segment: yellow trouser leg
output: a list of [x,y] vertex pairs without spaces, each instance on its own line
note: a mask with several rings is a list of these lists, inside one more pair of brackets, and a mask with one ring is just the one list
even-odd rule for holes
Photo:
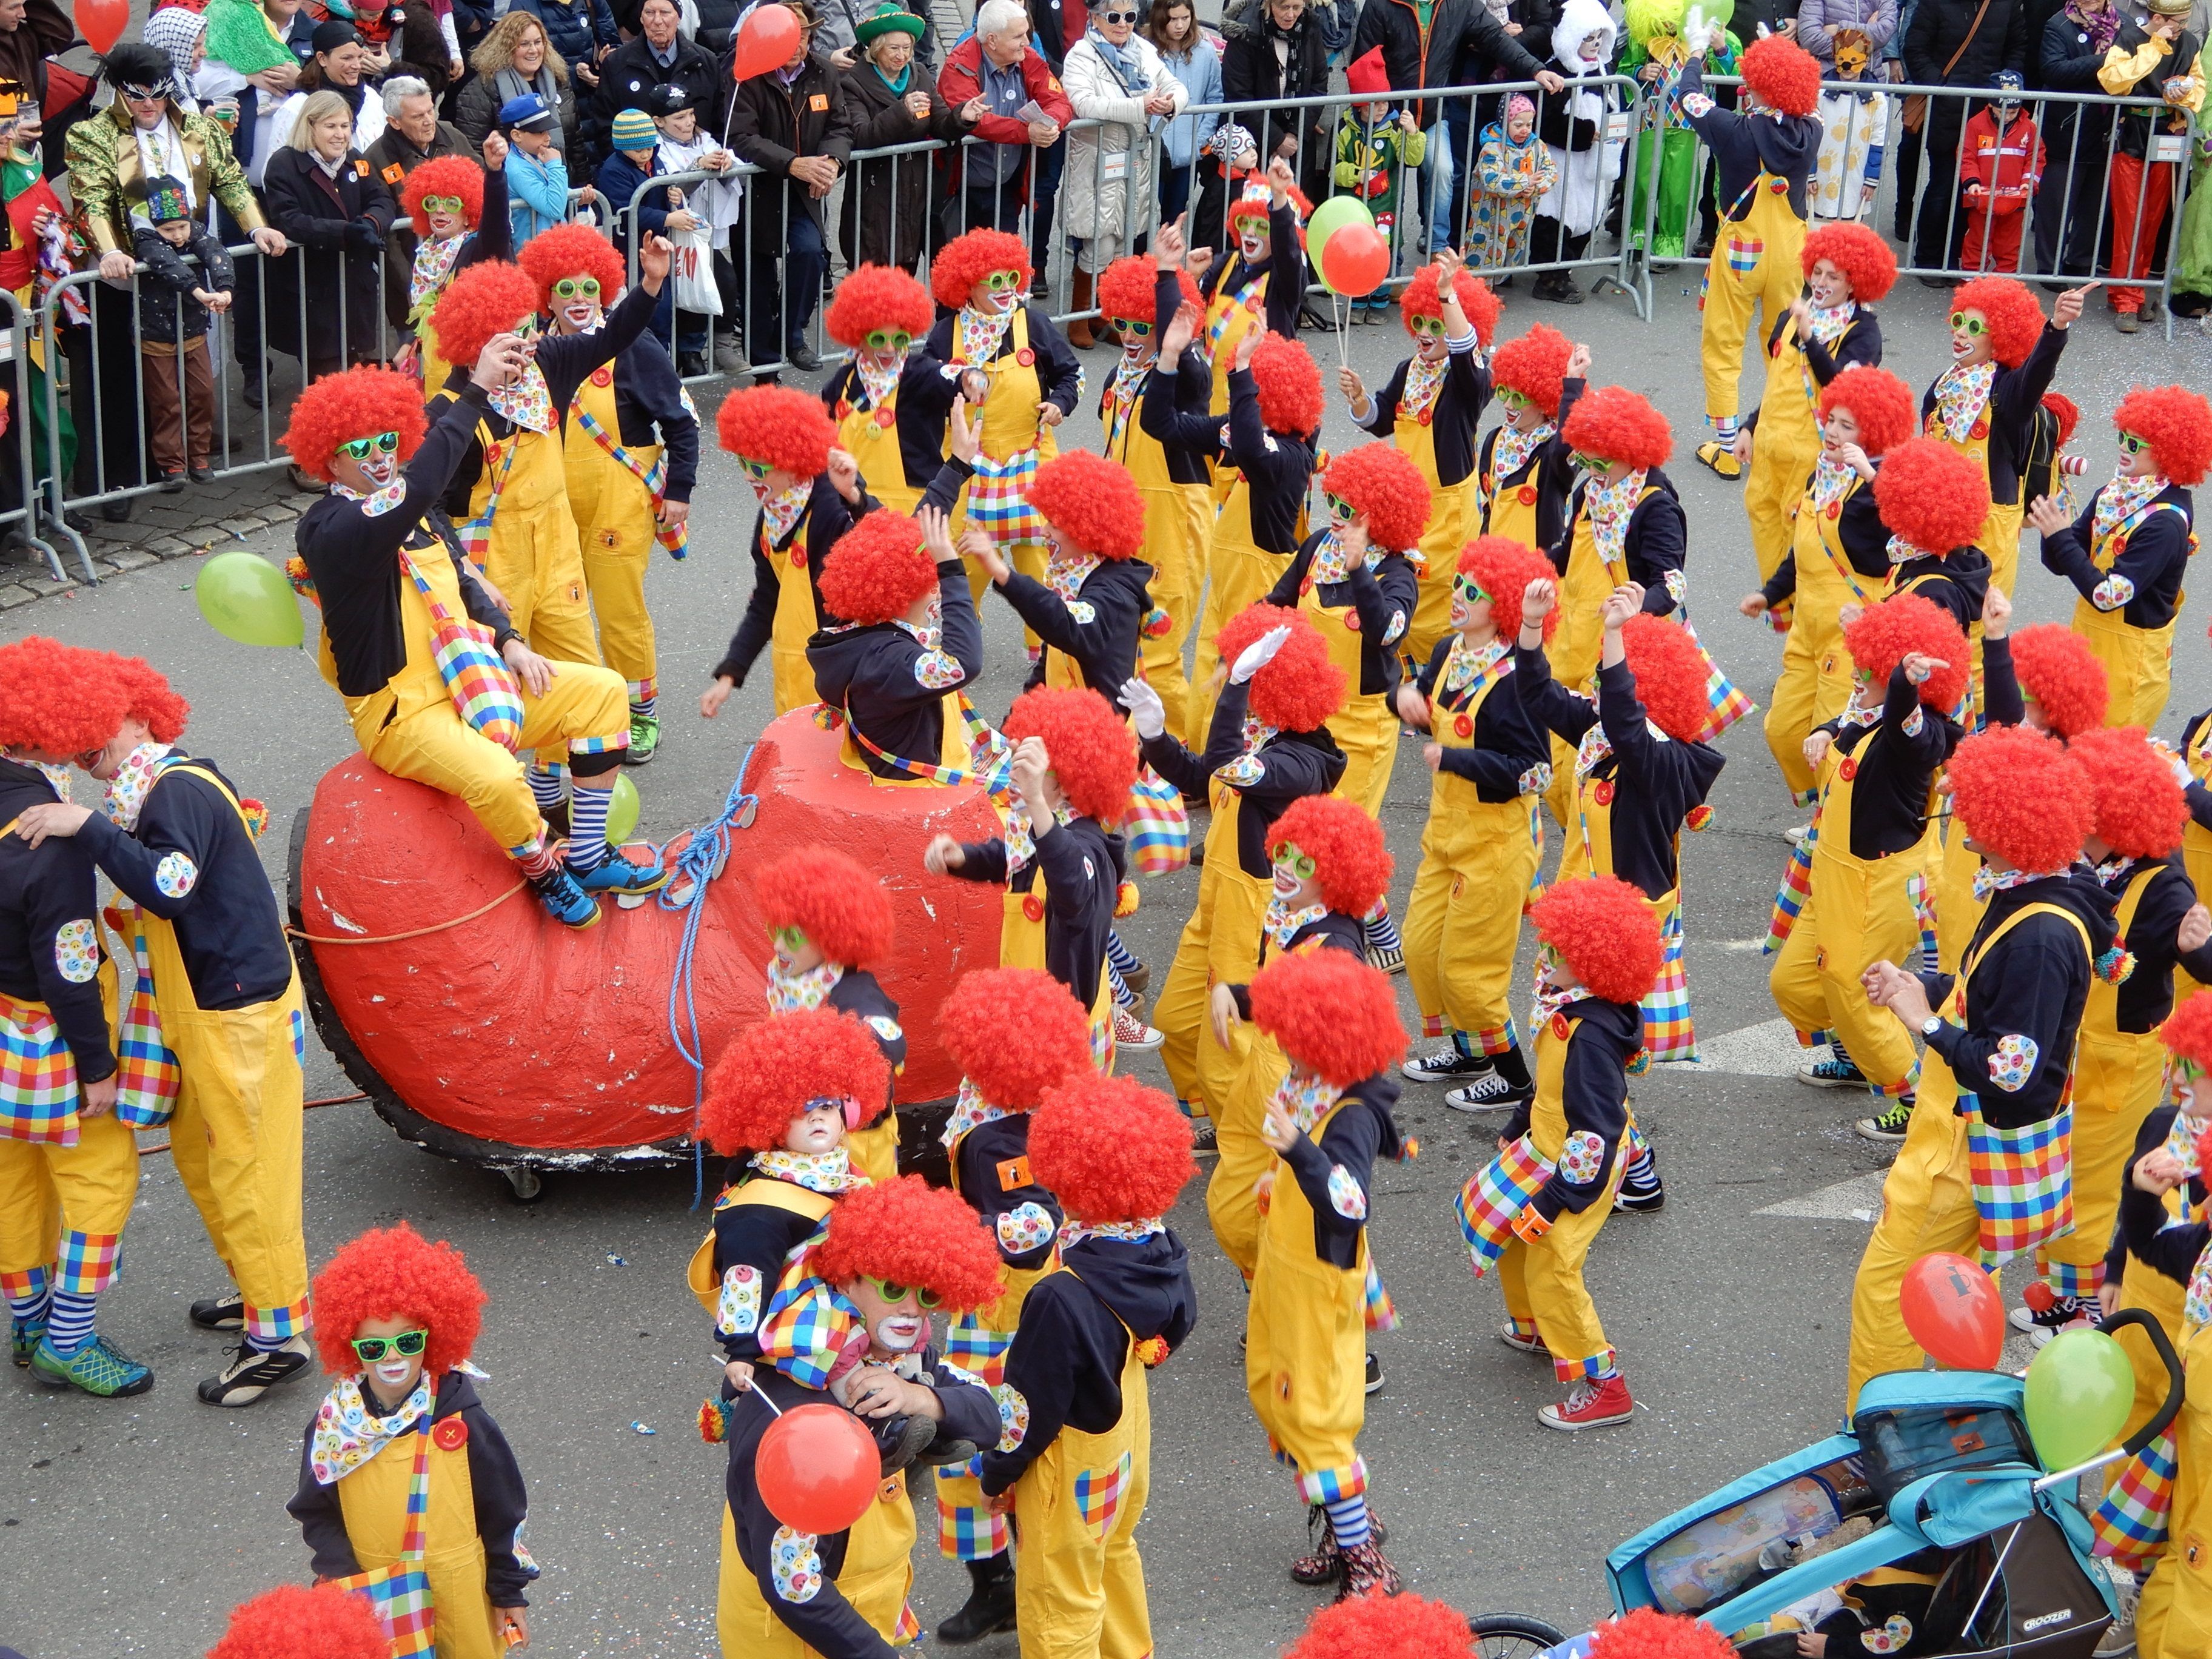
[[[2182,1337],[2185,1287],[2130,1255],[2122,1277],[2121,1308],[2142,1308],[2155,1317],[2179,1352]],[[2163,1406],[2170,1382],[2164,1365],[2141,1330],[2130,1326],[2112,1333],[2127,1354],[2136,1378],[2135,1396],[2120,1435],[2124,1441],[2152,1419]],[[2117,1466],[2107,1470],[2110,1480],[2118,1480],[2120,1471]],[[2081,1115],[2077,1112],[2075,1133],[2078,1139]]]
[[1770,968],[1768,989],[1779,1013],[1796,1030],[1802,1044],[1807,1034],[1825,1029],[1829,1012],[1819,965],[1820,951],[1815,919],[1820,896],[1809,891],[1789,935]]
[[[1159,1052],[1175,1093],[1196,1115],[1206,1115],[1197,1070],[1200,1043],[1209,1043],[1208,934],[1219,881],[1211,855],[1202,872],[1197,907],[1186,924],[1150,1018],[1164,1036]],[[1233,843],[1213,855],[1234,859]]]
[[1709,261],[1703,295],[1700,347],[1707,416],[1714,420],[1735,416],[1740,406],[1741,368],[1746,337],[1758,300],[1754,272],[1739,277],[1728,263],[1728,226],[1722,227],[1723,234]]
[[[1258,969],[1261,932],[1269,890],[1264,883],[1233,867],[1234,842],[1223,850],[1232,863],[1218,885],[1206,938],[1206,982],[1200,1006],[1204,1008],[1214,984],[1249,982]],[[1199,1096],[1212,1111],[1213,1103],[1228,1101],[1232,1096],[1254,1033],[1252,1027],[1240,1023],[1231,1027],[1231,1044],[1225,1048],[1214,1039],[1209,1018],[1197,1042],[1195,1067]]]
[[[1273,1163],[1274,1154],[1260,1136],[1267,1103],[1287,1070],[1287,1062],[1273,1037],[1254,1030],[1249,1036],[1245,1060],[1224,1107],[1214,1112],[1218,1158],[1206,1187],[1207,1214],[1218,1243],[1249,1283],[1256,1267],[1261,1219],[1255,1186]],[[1212,1042],[1210,1030],[1200,1040]]]
[[656,632],[644,597],[647,567],[654,542],[650,501],[633,479],[635,501],[624,500],[619,522],[609,521],[596,526],[580,556],[591,605],[598,620],[597,643],[601,658],[633,688],[657,678]]
[[0,1279],[13,1293],[27,1294],[30,1282],[24,1276],[45,1273],[55,1261],[62,1223],[60,1203],[46,1164],[50,1149],[41,1145],[0,1137]]
[[1869,1002],[1860,976],[1875,961],[1908,962],[1919,946],[1918,924],[1904,883],[1911,872],[1900,860],[1916,854],[1906,854],[1873,866],[1857,866],[1856,881],[1842,881],[1847,868],[1841,861],[1815,854],[1811,898],[1820,899],[1823,889],[1831,887],[1816,917],[1809,901],[1792,934],[1792,943],[1813,917],[1818,981],[1825,1000],[1825,1024],[1837,1037],[1867,1078],[1893,1098],[1906,1091],[1916,1073],[1917,1056],[1909,1032],[1895,1015]]
[[1987,905],[1974,895],[1973,877],[1982,863],[1978,854],[1968,850],[1955,817],[1947,823],[1945,842],[1929,875],[1934,889],[1939,968],[1944,974],[1954,973],[1961,956],[1972,939]]
[[1347,764],[1334,795],[1358,805],[1372,817],[1378,817],[1387,794],[1399,744],[1400,724],[1385,696],[1356,696],[1328,721],[1329,732],[1346,754]]
[[896,1173],[897,1127],[896,1109],[887,1111],[877,1123],[848,1134],[845,1142],[853,1167],[878,1184],[895,1179]]
[[1782,431],[1783,421],[1777,417],[1771,423],[1764,419],[1754,433],[1753,455],[1744,482],[1744,503],[1759,578],[1762,584],[1771,578],[1792,545],[1795,516],[1817,455],[1817,446],[1808,447],[1802,433]]
[[1854,1285],[1846,1411],[1851,1410],[1866,1380],[1883,1372],[1920,1369],[1925,1356],[1905,1329],[1899,1299],[1905,1273],[1920,1257],[1938,1250],[1970,1254],[1978,1247],[1978,1228],[1969,1172],[1965,1120],[1953,1115],[1954,1091],[1925,1089],[1913,1113],[1907,1135],[1884,1185],[1884,1209],[1862,1257]]
[[[1022,1518],[1015,1542],[1018,1638],[1024,1659],[1149,1659],[1152,1648],[1142,1563],[1133,1537],[1145,1503],[1149,1446],[1142,1441],[1130,1447],[1129,1486],[1115,1504],[1102,1536],[1083,1517],[1073,1484],[1083,1475],[1112,1477],[1114,1470],[1093,1466],[1091,1457],[1066,1456],[1057,1443],[1031,1465],[1017,1486],[1016,1510]],[[1125,1437],[1119,1434],[1082,1437],[1100,1462],[1118,1463],[1112,1443]]]
[[1528,1312],[1551,1354],[1557,1378],[1565,1382],[1599,1376],[1612,1368],[1614,1357],[1583,1277],[1589,1249],[1611,1211],[1610,1193],[1580,1212],[1563,1212],[1551,1231],[1531,1245],[1515,1238],[1506,1254],[1522,1256],[1519,1273]]
[[1504,1053],[1511,1027],[1512,974],[1523,904],[1540,851],[1523,825],[1515,825],[1468,849],[1473,856],[1457,860],[1443,916],[1442,976],[1443,1018],[1453,1030],[1466,1033],[1477,1048],[1490,1053]]
[[2037,1249],[2037,1267],[2045,1282],[2057,1294],[2094,1297],[2101,1285],[2128,1161],[2142,1122],[2157,1105],[2163,1085],[2166,1054],[2155,1031],[2136,1035],[2085,1029],[2077,1036],[2071,1145],[2074,1230]]
[[[1189,742],[1184,722],[1189,702],[1189,687],[1184,667],[1184,651],[1195,623],[1203,567],[1201,559],[1213,516],[1206,485],[1195,484],[1146,489],[1146,538],[1144,556],[1155,566],[1151,598],[1170,619],[1167,632],[1157,637],[1140,636],[1142,673],[1165,705],[1168,734]],[[1202,732],[1194,746],[1204,747]]]
[[1785,640],[1782,668],[1771,696],[1764,725],[1765,740],[1795,799],[1808,802],[1814,788],[1814,774],[1803,754],[1803,744],[1818,720],[1815,711],[1823,660],[1832,647],[1816,621],[1801,608]]
[[1443,1034],[1437,1028],[1444,1023],[1445,973],[1443,940],[1452,892],[1460,878],[1443,857],[1429,852],[1425,834],[1423,857],[1403,914],[1401,933],[1407,974],[1428,1036]]
[[[128,1126],[112,1115],[81,1120],[78,1143],[68,1147],[0,1138],[0,1279],[57,1267],[65,1234],[106,1241],[119,1238],[127,1223],[139,1184],[139,1162],[135,1138]],[[76,1278],[76,1288],[95,1294],[114,1276],[115,1258],[112,1249],[104,1258],[58,1261],[64,1281]]]

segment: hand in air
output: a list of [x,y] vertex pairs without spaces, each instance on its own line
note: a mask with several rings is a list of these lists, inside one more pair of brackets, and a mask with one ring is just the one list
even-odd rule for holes
[[1986,592],[1982,614],[1985,639],[2001,639],[2006,636],[2013,608],[2010,599],[2001,588],[1992,585]]
[[1160,737],[1165,731],[1166,713],[1164,705],[1156,690],[1143,680],[1133,678],[1122,684],[1118,697],[1121,705],[1129,711],[1139,738],[1148,739]]
[[940,833],[933,836],[925,849],[923,859],[925,871],[933,875],[945,876],[964,866],[964,854],[959,842],[949,835]]
[[1274,658],[1289,637],[1291,630],[1286,624],[1270,629],[1240,653],[1230,672],[1230,683],[1236,685],[1248,683],[1258,672]]
[[2041,534],[2047,537],[2067,528],[2070,522],[2062,507],[2048,495],[2039,495],[2030,504],[2027,513],[2028,523]]

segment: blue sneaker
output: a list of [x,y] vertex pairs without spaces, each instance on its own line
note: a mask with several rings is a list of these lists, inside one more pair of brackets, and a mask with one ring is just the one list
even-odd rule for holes
[[586,872],[569,868],[568,874],[587,895],[604,892],[640,894],[653,892],[666,884],[672,873],[666,866],[642,866],[617,854],[611,855]]
[[601,918],[598,905],[565,865],[556,864],[550,871],[527,878],[549,915],[564,925],[580,930],[596,925]]
[[100,1398],[132,1396],[149,1390],[154,1382],[151,1370],[113,1349],[104,1338],[95,1334],[64,1359],[43,1337],[31,1357],[30,1367],[40,1382],[50,1389],[73,1387]]

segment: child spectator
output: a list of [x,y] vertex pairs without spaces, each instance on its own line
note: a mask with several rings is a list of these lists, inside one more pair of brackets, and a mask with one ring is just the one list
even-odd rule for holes
[[[235,285],[235,269],[217,237],[194,219],[185,187],[165,176],[150,181],[146,204],[152,227],[134,226],[134,251],[156,279],[139,285],[141,353],[151,451],[166,492],[181,491],[188,471],[194,482],[209,483],[215,400],[211,364],[206,341],[210,313],[228,311]],[[198,270],[185,262],[188,255],[200,261]]]
[[556,117],[537,94],[525,94],[507,101],[500,110],[500,125],[510,144],[503,171],[509,192],[513,246],[518,251],[538,233],[566,222],[568,213],[568,176],[564,159],[555,145]]
[[[1881,183],[1889,101],[1871,88],[1864,91],[1822,90],[1815,109],[1822,131],[1810,202],[1812,217],[1817,220],[1860,221],[1871,209]],[[1844,5],[1874,6],[1875,15],[1857,25],[1822,28],[1830,47],[1827,79],[1856,82],[1863,81],[1870,57],[1894,31],[1896,7],[1887,0],[1843,0]],[[1817,58],[1824,55],[1801,20],[1799,40]]]
[[[1559,170],[1550,150],[1535,140],[1535,105],[1523,94],[1510,95],[1501,118],[1483,128],[1476,169],[1478,185],[1468,231],[1467,263],[1470,268],[1487,270],[1511,267],[1526,262],[1536,203],[1556,186]],[[1500,289],[1511,284],[1510,275],[1493,284]]]
[[[1400,189],[1407,171],[1419,169],[1425,160],[1427,140],[1410,110],[1401,108],[1393,119],[1382,48],[1377,45],[1346,68],[1348,89],[1361,100],[1346,106],[1339,117],[1334,138],[1334,184],[1339,191],[1352,193],[1364,202],[1385,239],[1390,240]],[[1365,310],[1365,321],[1376,322],[1393,301],[1386,284],[1364,300],[1352,301],[1354,310]]]
[[2045,153],[2036,124],[2021,107],[2021,76],[2006,69],[1995,76],[2000,96],[1977,112],[1966,123],[1961,149],[1961,174],[1965,216],[1964,261],[1971,270],[2017,272],[2023,223],[2022,209],[2040,182]]

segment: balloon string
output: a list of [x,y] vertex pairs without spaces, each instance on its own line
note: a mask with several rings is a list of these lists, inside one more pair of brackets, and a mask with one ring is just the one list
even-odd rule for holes
[[1345,311],[1340,313],[1337,311],[1338,296],[1332,293],[1332,315],[1336,323],[1336,331],[1339,338],[1340,367],[1348,367],[1346,333],[1350,301],[1346,301]]

